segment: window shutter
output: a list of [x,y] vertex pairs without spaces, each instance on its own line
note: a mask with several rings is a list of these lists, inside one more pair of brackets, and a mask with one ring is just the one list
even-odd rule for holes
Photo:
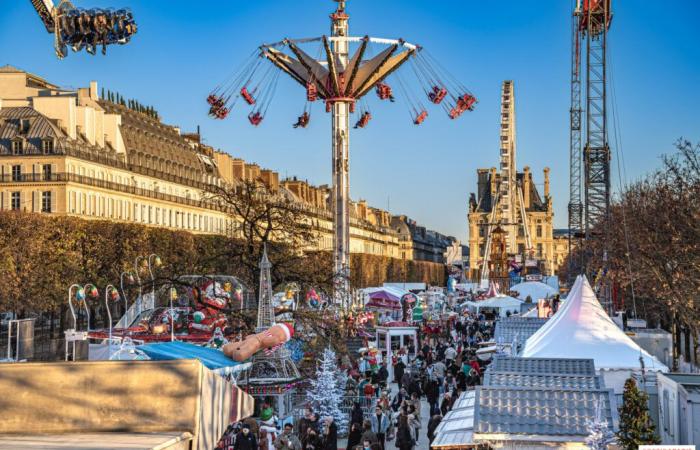
[[57,193],[57,191],[55,190],[51,190],[50,204],[50,212],[53,213],[56,211]]
[[32,208],[33,212],[40,212],[41,210],[41,195],[40,191],[32,191]]
[[55,164],[51,164],[51,176],[54,177],[53,179],[57,179],[55,177],[57,176],[57,165]]
[[8,192],[2,191],[0,191],[0,209],[5,210],[9,209],[8,206]]

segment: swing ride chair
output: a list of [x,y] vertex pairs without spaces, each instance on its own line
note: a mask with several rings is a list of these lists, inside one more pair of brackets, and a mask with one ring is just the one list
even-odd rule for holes
[[92,55],[96,54],[97,48],[102,47],[102,55],[106,54],[107,46],[115,44],[123,45],[129,42],[131,38],[138,30],[132,14],[128,8],[114,9],[93,8],[89,9],[77,8],[68,0],[63,0],[55,7],[52,0],[30,0],[49,33],[54,34],[54,44],[57,57],[62,60],[67,55],[69,46],[75,53],[84,49]]
[[[392,85],[398,87],[398,97],[405,102],[412,124],[421,125],[429,115],[422,100],[442,108],[448,117],[455,119],[474,108],[477,99],[452,76],[423,48],[400,39],[388,39],[369,37],[325,36],[302,39],[285,39],[279,42],[261,45],[248,59],[241,68],[213,90],[207,98],[210,116],[215,119],[226,119],[239,99],[252,108],[247,118],[253,126],[259,126],[264,119],[274,95],[282,71],[306,89],[306,100],[302,113],[292,127],[307,128],[311,118],[311,104],[323,100],[326,112],[331,112],[335,103],[347,103],[351,114],[358,114],[354,128],[365,128],[373,117],[364,97],[373,90],[379,99],[394,102],[396,98]],[[412,68],[402,75],[396,70],[405,63]],[[424,94],[423,100],[410,87],[417,84]],[[268,60],[273,65],[262,66],[262,59]]]

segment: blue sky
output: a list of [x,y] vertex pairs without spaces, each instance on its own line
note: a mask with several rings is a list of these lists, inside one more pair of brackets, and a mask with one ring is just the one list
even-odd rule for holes
[[[403,104],[380,104],[374,93],[368,97],[374,118],[368,127],[351,134],[351,197],[406,215],[431,228],[467,240],[467,196],[476,189],[476,168],[498,165],[499,90],[502,80],[515,79],[519,169],[526,164],[532,168],[537,183],[542,183],[542,167],[550,166],[556,227],[565,227],[568,196],[568,142],[570,1],[450,1],[348,0],[351,34],[401,38],[423,45],[480,100],[476,110],[453,122],[434,107],[423,126],[412,126]],[[91,81],[156,107],[166,122],[193,131],[199,124],[207,143],[244,159],[317,184],[330,183],[330,117],[316,104],[309,128],[295,131],[291,125],[304,106],[304,89],[282,78],[268,116],[259,128],[250,127],[240,106],[227,121],[217,122],[207,118],[205,98],[209,91],[237,67],[259,44],[289,37],[307,37],[329,33],[329,14],[336,4],[328,0],[185,1],[179,0],[74,0],[76,6],[131,6],[140,30],[129,45],[111,48],[106,57],[72,53],[62,62],[53,56],[52,41],[28,1],[5,0],[0,15],[0,65],[11,64],[37,74],[63,86],[84,87]],[[666,2],[620,0],[612,2],[615,15],[610,34],[611,73],[616,97],[615,106],[628,180],[632,180],[659,165],[659,154],[672,151],[674,141],[681,136],[700,142],[700,26],[700,2],[689,0]]]

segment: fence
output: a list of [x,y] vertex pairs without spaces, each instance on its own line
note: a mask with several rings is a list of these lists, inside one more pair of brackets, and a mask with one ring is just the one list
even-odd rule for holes
[[[340,403],[339,408],[342,414],[349,418],[355,402],[359,402],[362,410],[364,418],[368,419],[370,416],[377,402],[377,398],[375,397],[368,398],[363,396],[343,396]],[[297,393],[292,396],[292,414],[295,423],[304,416],[304,411],[308,403],[305,394]],[[305,391],[305,387],[300,390]]]

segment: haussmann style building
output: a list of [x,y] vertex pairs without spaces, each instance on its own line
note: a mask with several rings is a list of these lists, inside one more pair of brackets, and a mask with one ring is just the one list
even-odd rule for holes
[[[296,178],[280,180],[279,174],[203,144],[199,133],[183,133],[178,127],[164,124],[154,108],[144,106],[133,100],[124,100],[119,94],[98,92],[97,82],[76,90],[63,89],[40,77],[10,66],[0,67],[0,209],[74,216],[86,219],[98,219],[129,222],[199,233],[229,234],[235,227],[235,219],[204,197],[207,186],[225,184],[234,185],[242,180],[252,180],[263,183],[274,193],[296,201],[304,207],[309,221],[319,234],[318,247],[323,250],[332,250],[333,239],[331,191],[328,186],[315,186]],[[438,262],[434,254],[446,252],[441,239],[432,240],[435,247],[419,252],[405,252],[405,237],[396,225],[400,218],[392,218],[389,212],[369,206],[365,201],[351,202],[351,252]],[[416,242],[409,247],[424,248],[425,242]]]

